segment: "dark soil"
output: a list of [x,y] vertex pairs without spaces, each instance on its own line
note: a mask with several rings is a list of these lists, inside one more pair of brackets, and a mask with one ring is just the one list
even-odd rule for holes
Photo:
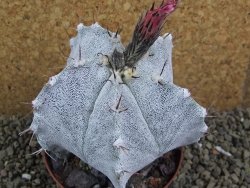
[[[80,159],[76,157],[71,153],[66,159],[58,159],[54,155],[52,160],[49,156],[45,156],[51,169],[61,183],[67,188],[83,188],[101,187],[102,188],[113,187],[112,184],[106,176],[100,172],[84,163]],[[182,151],[181,149],[176,149],[169,152],[141,170],[132,176],[127,184],[127,188],[143,188],[141,187],[155,188],[164,187],[167,183],[174,175],[177,169],[181,159]]]

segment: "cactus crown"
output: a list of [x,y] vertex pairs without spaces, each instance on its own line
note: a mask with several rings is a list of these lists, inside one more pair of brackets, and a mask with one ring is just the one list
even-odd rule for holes
[[[177,4],[177,0],[168,0],[165,2],[163,0],[161,4],[158,8],[154,8],[154,2],[151,8],[146,12],[144,16],[141,16],[134,30],[132,41],[128,45],[123,52],[120,52],[115,49],[111,56],[109,60],[110,67],[115,71],[120,70],[122,77],[128,76],[124,72],[124,67],[128,68],[129,67],[134,67],[135,65],[149,49],[159,36],[164,23],[165,18],[171,13],[175,10]],[[117,37],[118,30],[115,36]]]

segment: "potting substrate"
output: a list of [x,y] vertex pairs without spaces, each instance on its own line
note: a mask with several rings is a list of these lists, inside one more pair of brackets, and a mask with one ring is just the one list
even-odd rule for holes
[[[204,187],[211,188],[215,187],[219,188],[224,187],[247,188],[250,183],[250,108],[247,109],[237,108],[233,110],[225,112],[218,112],[210,109],[206,122],[209,128],[209,132],[199,143],[188,146],[184,148],[184,160],[178,176],[170,187],[179,188],[179,187],[196,188]],[[32,134],[28,134],[21,137],[17,134],[30,125],[33,117],[29,116],[22,117],[16,116],[8,117],[0,116],[0,188],[19,188],[44,187],[48,188],[57,187],[45,168],[41,155],[29,155],[38,150],[39,146],[34,137],[31,139]],[[145,186],[150,187],[160,187],[162,182],[174,167],[173,163],[163,163],[159,158],[151,168],[152,172],[148,172],[148,176],[142,178],[141,174],[135,174],[134,178],[130,180],[128,184],[132,184],[135,188]],[[80,167],[86,170],[87,173],[80,173],[80,177],[89,179],[80,183],[87,183],[83,186],[89,188],[93,187],[95,188],[102,187],[101,184],[111,188],[113,186],[107,182],[101,182],[100,174],[96,171],[81,163]],[[79,171],[75,170],[73,176],[79,175]],[[142,184],[137,185],[140,181]],[[143,182],[147,182],[146,186]],[[92,174],[88,173],[92,171]]]

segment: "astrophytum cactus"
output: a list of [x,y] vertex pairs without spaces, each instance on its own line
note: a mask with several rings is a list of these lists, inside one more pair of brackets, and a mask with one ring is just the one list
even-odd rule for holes
[[164,154],[177,147],[197,142],[207,130],[204,120],[207,111],[199,105],[192,99],[188,90],[177,86],[173,83],[173,76],[171,60],[172,46],[172,37],[169,33],[159,37],[164,18],[176,8],[176,1],[163,2],[157,9],[153,7],[142,16],[136,26],[131,42],[124,48],[120,40],[120,35],[106,30],[96,23],[90,26],[77,25],[78,35],[70,40],[71,52],[64,69],[58,74],[50,78],[48,82],[32,103],[34,110],[34,118],[30,128],[34,133],[43,150],[58,153],[65,150],[74,154],[91,166],[105,174],[112,182],[116,188],[124,188],[128,180],[133,174]]

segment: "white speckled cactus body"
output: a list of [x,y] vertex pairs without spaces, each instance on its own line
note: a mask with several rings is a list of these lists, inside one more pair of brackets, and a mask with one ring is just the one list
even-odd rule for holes
[[[207,112],[192,99],[188,90],[177,86],[173,84],[173,75],[171,62],[172,44],[172,35],[159,36],[143,57],[131,68],[136,70],[136,75],[123,66],[123,75],[119,70],[114,70],[107,65],[110,55],[116,50],[123,53],[124,48],[120,40],[120,36],[107,31],[96,23],[90,26],[78,25],[77,29],[78,35],[70,40],[71,52],[66,66],[58,75],[51,77],[40,93],[33,102],[34,112],[34,118],[30,128],[35,134],[39,143],[43,149],[52,152],[66,150],[74,154],[93,167],[107,175],[116,188],[124,188],[128,180],[133,174],[164,154],[177,147],[197,142],[207,129],[204,120]],[[126,74],[133,74],[128,80]]]

